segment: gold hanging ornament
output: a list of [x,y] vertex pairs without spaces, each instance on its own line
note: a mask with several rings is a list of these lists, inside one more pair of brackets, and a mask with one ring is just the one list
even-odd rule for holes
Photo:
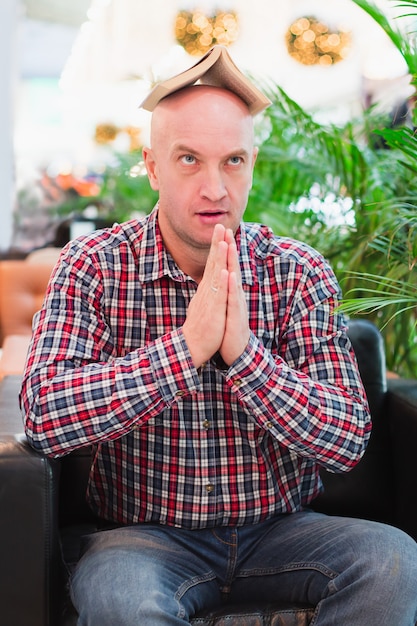
[[327,66],[332,65],[345,59],[350,50],[351,44],[351,33],[343,30],[331,31],[329,26],[324,23],[313,16],[305,16],[297,19],[290,26],[286,34],[287,49],[292,58],[304,65],[320,65]]
[[177,15],[175,23],[175,36],[177,41],[189,54],[197,56],[205,54],[213,45],[218,44],[228,46],[236,40],[238,35],[238,25],[236,12],[220,12],[212,16],[208,16],[197,10],[191,11],[181,10]]
[[101,123],[96,126],[94,138],[97,144],[104,145],[111,144],[122,134],[127,136],[129,144],[129,151],[135,151],[140,149],[142,145],[141,142],[141,129],[133,126],[119,127],[111,123]]

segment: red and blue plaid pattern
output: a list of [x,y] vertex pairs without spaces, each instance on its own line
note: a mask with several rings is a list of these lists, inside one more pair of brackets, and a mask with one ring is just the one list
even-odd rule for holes
[[68,243],[52,276],[42,310],[35,316],[33,336],[21,392],[26,432],[33,447],[50,456],[60,456],[82,446],[92,445],[93,455],[88,497],[93,510],[101,517],[118,523],[155,522],[188,528],[255,523],[280,513],[295,512],[310,502],[320,490],[319,465],[334,471],[348,471],[362,455],[369,435],[370,421],[367,403],[341,315],[335,309],[341,291],[325,259],[305,244],[274,236],[265,226],[242,224],[237,239],[252,334],[244,354],[227,370],[214,359],[195,370],[181,328],[197,284],[179,270],[163,246],[155,211],[141,221],[134,220]]

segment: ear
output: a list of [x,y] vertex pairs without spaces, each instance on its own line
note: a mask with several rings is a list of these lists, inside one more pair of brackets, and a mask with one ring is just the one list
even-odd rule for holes
[[157,166],[155,158],[152,149],[147,147],[143,147],[142,154],[146,169],[149,181],[152,189],[156,191],[159,190],[159,185],[157,173]]
[[257,158],[259,149],[257,148],[259,147],[254,147],[252,155],[251,174],[251,179],[250,186],[252,189],[253,180],[253,176],[254,168]]

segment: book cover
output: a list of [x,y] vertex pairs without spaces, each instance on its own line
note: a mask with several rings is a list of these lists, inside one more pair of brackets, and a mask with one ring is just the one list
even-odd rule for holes
[[237,94],[247,105],[251,114],[257,115],[272,103],[239,69],[235,64],[224,46],[217,45],[212,48],[195,64],[183,72],[157,84],[139,106],[149,111],[153,111],[158,102],[170,94],[183,88],[198,83],[225,88]]

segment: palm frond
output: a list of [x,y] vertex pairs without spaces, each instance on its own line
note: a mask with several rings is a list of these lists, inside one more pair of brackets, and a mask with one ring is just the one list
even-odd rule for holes
[[[414,37],[408,37],[398,28],[393,24],[382,10],[372,2],[368,0],[353,0],[356,4],[371,16],[382,28],[403,57],[408,67],[410,74],[414,75],[417,74],[417,52]],[[395,6],[408,8],[417,10],[417,4],[410,0],[406,0]],[[402,17],[406,17],[405,13]]]
[[[417,314],[417,285],[388,277],[382,277],[378,275],[367,273],[347,272],[352,275],[355,275],[358,280],[358,285],[348,291],[340,306],[341,310],[348,314],[353,314],[374,313],[386,307],[390,307],[395,309],[391,316],[383,323],[385,327],[393,318],[407,311],[413,311]],[[348,297],[360,293],[360,297]]]

